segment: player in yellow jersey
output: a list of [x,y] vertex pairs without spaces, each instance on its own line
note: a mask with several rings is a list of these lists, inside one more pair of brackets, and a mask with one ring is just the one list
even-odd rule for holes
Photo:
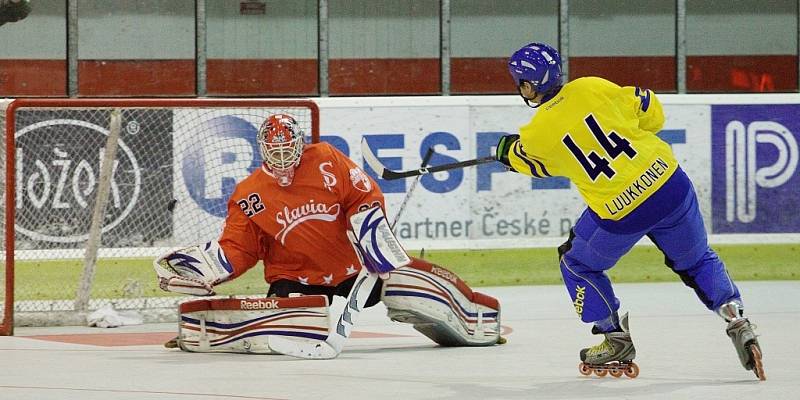
[[575,185],[588,206],[576,222],[567,241],[559,247],[560,266],[565,283],[581,320],[595,324],[591,332],[606,336],[601,344],[581,350],[581,372],[636,377],[639,367],[634,363],[635,349],[628,329],[627,314],[619,318],[619,305],[606,272],[644,236],[648,236],[665,255],[666,265],[678,274],[686,285],[692,288],[706,307],[722,316],[728,323],[726,331],[733,342],[743,366],[764,380],[760,348],[751,324],[743,315],[743,304],[739,292],[716,253],[710,248],[692,183],[680,167],[669,146],[655,135],[664,125],[663,107],[652,91],[636,87],[622,87],[599,77],[585,77],[563,84],[560,55],[550,45],[532,42],[516,51],[509,60],[509,70],[524,101],[538,110],[531,121],[520,129],[520,134],[503,136],[497,146],[497,159],[514,171],[535,177],[565,176]]

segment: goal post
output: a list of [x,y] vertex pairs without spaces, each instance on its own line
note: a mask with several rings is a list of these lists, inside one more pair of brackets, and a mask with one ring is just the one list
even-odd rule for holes
[[[151,263],[154,256],[170,248],[206,242],[218,237],[227,209],[227,200],[236,183],[262,164],[255,138],[258,127],[271,114],[286,113],[295,117],[311,142],[319,142],[319,109],[312,100],[243,99],[94,99],[18,99],[6,104],[2,150],[4,184],[2,188],[4,207],[2,230],[5,240],[0,259],[3,301],[0,334],[12,334],[14,325],[83,324],[86,313],[110,304],[117,310],[140,310],[148,321],[164,315],[174,318],[174,306],[184,299],[158,290]],[[250,289],[263,294],[264,281]],[[116,130],[111,122],[113,113],[118,113]]]
[[[0,233],[3,239],[3,247],[0,253],[0,300],[2,304],[0,308],[0,335],[13,335],[13,326],[14,262],[13,256],[14,242],[13,229],[8,228],[10,220],[13,227],[14,211],[13,193],[9,196],[9,190],[13,191],[13,186],[6,185],[0,185],[0,200],[3,204],[0,214]],[[4,135],[0,145],[0,174],[7,180],[8,176],[7,171],[13,168],[13,158],[14,146],[13,134],[9,137]],[[7,126],[5,110],[12,100],[0,99],[0,131],[4,132]]]

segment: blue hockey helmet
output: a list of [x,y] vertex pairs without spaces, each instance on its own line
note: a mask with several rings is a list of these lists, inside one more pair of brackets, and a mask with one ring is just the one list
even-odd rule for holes
[[547,44],[541,43],[530,43],[513,53],[508,62],[509,71],[518,87],[524,81],[531,82],[536,93],[546,94],[561,86],[563,81],[560,56],[557,50]]

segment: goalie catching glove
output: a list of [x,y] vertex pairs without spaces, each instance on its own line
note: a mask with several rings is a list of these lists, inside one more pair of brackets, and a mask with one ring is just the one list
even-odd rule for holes
[[178,249],[157,257],[153,264],[159,279],[159,285],[162,290],[198,296],[215,295],[214,286],[229,279],[233,273],[233,268],[216,240],[205,244]]

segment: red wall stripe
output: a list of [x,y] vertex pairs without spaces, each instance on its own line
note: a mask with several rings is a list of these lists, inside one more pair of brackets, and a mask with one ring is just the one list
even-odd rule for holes
[[14,60],[0,60],[0,97],[45,96],[55,96],[62,97],[67,95],[67,85],[66,60],[26,60],[16,59]]
[[194,96],[196,92],[195,60],[114,60],[110,61],[96,60],[80,60],[78,68],[78,91],[80,96]]
[[751,56],[687,56],[687,91],[692,92],[798,92],[798,72],[797,55],[765,55]]
[[226,95],[230,96],[245,95],[318,95],[318,72],[316,59],[280,59],[260,60],[208,59],[207,64],[207,92],[211,95]]
[[[89,61],[79,61],[79,95],[85,96],[195,96],[195,66],[193,60],[161,60]],[[768,55],[764,56],[687,56],[687,89],[691,92],[798,92],[798,69],[796,55]],[[315,96],[318,91],[317,60],[241,60],[213,59],[207,63],[207,88],[209,94],[225,96]],[[438,59],[330,59],[329,91],[331,95],[391,95],[438,94],[440,90],[440,65]],[[601,76],[622,85],[641,85],[660,92],[676,92],[676,64],[673,57],[570,57],[570,74],[572,78],[590,75]],[[61,97],[66,95],[66,63],[62,60],[0,60],[0,97],[47,96]],[[453,58],[451,62],[451,92],[455,94],[516,93],[505,66],[506,58]]]
[[460,94],[475,93],[473,94],[485,93],[508,94],[517,93],[515,85],[508,71],[507,62],[507,58],[451,58],[451,93],[456,94]]
[[440,94],[440,63],[438,58],[435,59],[333,59],[329,61],[329,90],[331,95],[368,95],[373,94],[380,95],[399,94]]
[[569,74],[572,79],[587,76],[599,76],[614,82],[622,86],[642,86],[658,92],[677,92],[676,75],[676,62],[674,57],[668,56],[651,56],[633,57],[614,56],[610,57],[569,57]]

